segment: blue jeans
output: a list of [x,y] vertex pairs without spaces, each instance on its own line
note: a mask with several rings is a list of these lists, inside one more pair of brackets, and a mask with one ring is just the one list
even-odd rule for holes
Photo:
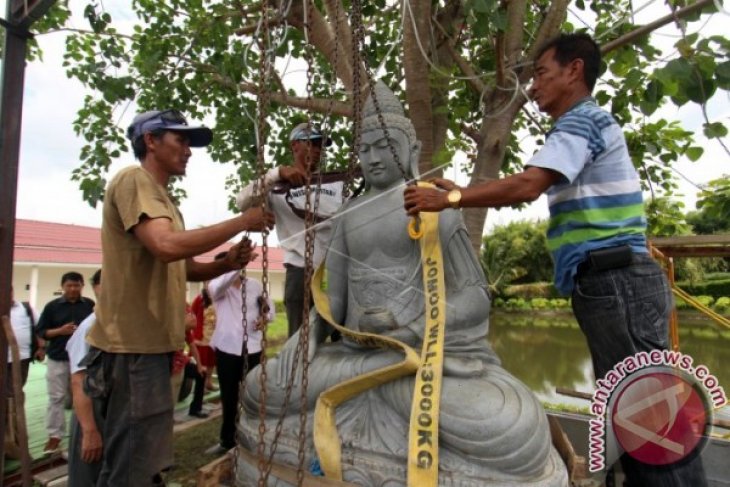
[[[572,298],[572,307],[577,320],[586,337],[597,379],[604,377],[617,363],[637,352],[668,348],[669,319],[672,309],[672,296],[668,281],[664,273],[648,254],[634,254],[630,266],[602,271],[588,269],[577,276]],[[702,487],[707,485],[700,455],[691,456],[671,465],[657,467],[641,463],[625,453],[620,459],[626,478],[625,486],[638,487],[690,487]]]

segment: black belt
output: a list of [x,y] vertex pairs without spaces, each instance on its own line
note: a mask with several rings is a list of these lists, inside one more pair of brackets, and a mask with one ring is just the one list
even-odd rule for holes
[[580,277],[590,271],[595,271],[599,272],[607,270],[625,267],[632,263],[633,252],[630,245],[619,246],[589,251],[585,260],[579,264],[577,268],[576,277]]

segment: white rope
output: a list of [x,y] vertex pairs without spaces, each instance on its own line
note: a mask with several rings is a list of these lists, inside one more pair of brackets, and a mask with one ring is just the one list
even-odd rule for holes
[[714,0],[714,3],[719,13],[723,14],[724,15],[730,16],[730,11],[726,10],[723,6],[720,0]]

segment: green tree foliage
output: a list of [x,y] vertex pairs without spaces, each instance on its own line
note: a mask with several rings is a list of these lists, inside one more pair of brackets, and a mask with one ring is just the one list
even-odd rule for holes
[[514,284],[551,281],[553,276],[551,257],[547,247],[546,232],[547,222],[519,221],[496,227],[487,235],[483,239],[481,258],[481,263],[492,289],[497,292],[501,292],[507,285]]
[[[269,92],[267,161],[282,161],[286,156],[286,133],[294,118],[310,116],[331,126],[337,146],[348,149],[352,146],[353,79],[367,67],[395,88],[407,104],[422,146],[421,173],[449,163],[457,150],[470,155],[470,184],[518,171],[529,155],[519,143],[518,134],[529,133],[541,140],[549,122],[524,112],[526,88],[532,76],[532,63],[540,43],[558,32],[586,29],[605,45],[634,30],[631,0],[535,0],[531,1],[451,0],[364,1],[362,10],[364,27],[363,66],[354,66],[350,1],[320,0],[314,2],[213,0],[138,0],[130,4],[138,22],[131,33],[117,31],[113,17],[130,16],[128,11],[105,10],[105,4],[93,0],[84,9],[89,32],[75,32],[68,37],[65,64],[69,76],[77,79],[90,90],[73,128],[87,140],[73,175],[92,206],[101,198],[110,161],[128,150],[117,120],[132,100],[141,109],[172,107],[183,109],[195,118],[213,117],[217,134],[209,150],[213,160],[237,162],[237,173],[229,181],[232,188],[255,177],[255,99],[262,86]],[[692,34],[701,24],[699,13],[679,21],[686,33],[672,49],[661,51],[650,35],[607,47],[603,77],[596,89],[596,98],[624,126],[631,155],[644,180],[672,190],[674,186],[669,168],[682,155],[696,160],[703,151],[676,121],[655,119],[649,116],[666,104],[704,103],[717,91],[730,89],[730,42],[724,37]],[[475,246],[480,244],[486,210],[468,209],[465,217]],[[68,8],[60,2],[40,32],[65,27]],[[723,137],[727,131],[723,121],[707,121],[703,130],[708,137]],[[258,81],[262,52],[276,66],[264,85]],[[344,150],[330,157],[332,166],[347,164],[348,153]],[[304,95],[302,78],[289,74],[307,69],[309,91]],[[686,4],[683,0],[667,1],[666,15]],[[305,22],[304,5],[314,14],[310,22]],[[716,10],[710,1],[705,12]]]
[[686,222],[682,208],[684,208],[684,203],[668,197],[655,197],[645,203],[645,208],[647,219],[647,235],[651,237],[666,237],[671,236],[686,235],[690,233],[690,227]]
[[[730,178],[726,175],[721,178],[712,181],[698,194],[697,211],[690,212],[687,216],[687,221],[691,226],[695,234],[705,235],[712,234],[730,234]],[[730,258],[710,258],[702,260],[704,273],[730,272]]]
[[700,210],[698,211],[692,211],[688,213],[686,218],[687,222],[692,228],[693,234],[704,235],[730,233],[730,219],[726,216],[712,216],[706,212]]
[[697,234],[704,234],[727,233],[730,231],[730,177],[726,175],[721,178],[709,182],[707,186],[698,194],[698,200],[696,204],[698,211],[690,213],[687,219]]

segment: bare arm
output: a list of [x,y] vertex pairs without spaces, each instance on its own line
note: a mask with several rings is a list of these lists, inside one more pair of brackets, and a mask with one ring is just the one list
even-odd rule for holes
[[[254,187],[256,183],[252,182],[242,189],[236,197],[236,206],[242,211],[246,210],[251,207],[257,202],[254,199]],[[261,194],[266,194],[271,186],[280,180],[280,167],[275,167],[267,172],[264,178],[264,189],[258,193]]]
[[195,360],[196,366],[198,372],[201,376],[205,376],[207,372],[207,368],[202,364],[200,357],[199,351],[194,341],[188,344],[191,357]]
[[239,233],[245,231],[256,231],[273,227],[274,219],[273,215],[269,212],[264,213],[261,208],[253,208],[240,215],[217,224],[202,228],[183,231],[175,231],[170,220],[166,218],[145,219],[133,227],[134,234],[151,253],[164,262],[169,263],[175,261],[192,257],[213,249]]
[[[535,200],[562,177],[559,173],[548,169],[534,167],[530,167],[523,172],[501,179],[465,188],[460,188],[461,196],[460,207],[497,207],[526,202],[530,202]],[[407,187],[405,191],[405,207],[409,215],[415,215],[421,211],[439,211],[450,207],[447,197],[447,191],[457,187],[452,181],[437,179],[433,181],[441,190],[429,188],[419,188],[412,186]]]
[[238,270],[244,267],[251,261],[255,259],[258,255],[254,252],[255,246],[248,238],[244,238],[239,243],[232,246],[229,250],[225,258],[208,263],[203,263],[190,259],[186,259],[186,276],[188,281],[197,282],[212,279],[220,275],[233,270]]
[[80,371],[73,374],[71,378],[71,382],[73,403],[73,408],[79,422],[82,432],[81,456],[83,461],[89,463],[101,460],[103,449],[102,439],[94,419],[92,400],[83,392],[83,383],[86,373],[85,371]]
[[231,272],[218,278],[211,280],[208,285],[208,291],[212,300],[217,301],[225,297],[226,290],[237,280],[240,282],[240,278],[239,273],[235,273]]
[[74,322],[70,322],[56,328],[47,329],[44,334],[42,338],[50,339],[55,338],[61,336],[69,336],[73,334],[77,327],[77,326]]

